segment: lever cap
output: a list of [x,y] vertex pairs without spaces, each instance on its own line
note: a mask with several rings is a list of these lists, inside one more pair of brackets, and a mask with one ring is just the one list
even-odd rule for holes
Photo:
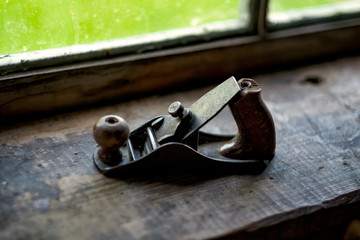
[[110,151],[119,149],[127,140],[129,137],[129,127],[126,121],[122,118],[118,116],[114,115],[108,115],[99,119],[97,123],[93,126],[93,135],[95,140],[101,147],[105,151]]

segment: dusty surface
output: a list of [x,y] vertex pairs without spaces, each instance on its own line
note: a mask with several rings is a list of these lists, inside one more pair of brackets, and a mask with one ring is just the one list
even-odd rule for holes
[[[187,106],[211,88],[147,98],[106,107],[73,113],[4,128],[0,133],[0,238],[65,239],[101,239],[105,238],[128,239],[201,239],[261,228],[309,214],[339,206],[358,203],[360,199],[360,58],[350,58],[298,69],[254,77],[260,84],[263,90],[263,97],[274,118],[277,132],[277,145],[276,156],[264,172],[258,175],[215,173],[211,174],[197,173],[170,174],[124,179],[113,179],[102,176],[94,167],[91,158],[95,143],[92,137],[92,127],[99,117],[113,112],[127,119],[132,129],[154,116],[166,113],[168,105],[178,99]],[[227,110],[206,129],[216,132],[235,132],[236,128]],[[302,236],[306,229],[297,230],[281,237]]]

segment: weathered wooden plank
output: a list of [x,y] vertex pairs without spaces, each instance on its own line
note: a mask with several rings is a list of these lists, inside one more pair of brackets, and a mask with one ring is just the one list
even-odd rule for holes
[[[73,239],[100,239],[104,238],[137,239],[200,239],[228,235],[261,238],[265,236],[255,234],[262,229],[271,229],[274,225],[320,212],[322,218],[340,216],[340,212],[347,216],[360,216],[358,207],[351,208],[360,201],[360,57],[255,77],[261,83],[264,98],[274,117],[277,131],[277,148],[275,158],[263,173],[256,175],[195,172],[176,173],[154,176],[141,176],[123,179],[111,179],[100,175],[92,164],[91,156],[95,143],[91,136],[91,126],[100,116],[110,113],[117,113],[127,119],[133,128],[152,116],[164,113],[171,102],[179,100],[188,105],[209,89],[204,89],[138,100],[127,103],[10,126],[2,126],[0,137],[0,217],[0,238]],[[325,221],[326,225],[313,228],[296,229],[296,225],[279,225],[278,231],[285,231],[285,226],[292,226],[295,230],[274,236],[280,238],[307,236],[312,231],[330,228],[339,222]],[[230,113],[225,112],[208,129],[229,132],[235,131]],[[322,83],[316,84],[306,80],[314,76],[322,79]]]

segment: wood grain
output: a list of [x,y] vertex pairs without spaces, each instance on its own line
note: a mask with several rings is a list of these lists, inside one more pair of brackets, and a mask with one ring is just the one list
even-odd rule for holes
[[[1,126],[0,139],[0,239],[199,239],[223,237],[242,237],[246,239],[280,239],[299,238],[343,225],[351,218],[359,218],[360,182],[360,57],[355,57],[337,61],[255,77],[262,87],[264,99],[274,117],[277,133],[277,146],[275,158],[263,173],[257,175],[199,172],[172,173],[154,176],[150,174],[123,179],[106,178],[97,172],[90,158],[96,142],[91,137],[92,126],[100,116],[110,113],[117,113],[129,121],[131,128],[156,115],[165,113],[168,105],[175,100],[180,100],[187,106],[210,88],[201,89],[162,96],[156,96],[106,107],[56,116],[52,118]],[[230,112],[226,111],[206,128],[214,131],[234,132],[235,128]],[[305,224],[312,221],[318,225],[310,227]],[[317,85],[315,78],[321,80]]]

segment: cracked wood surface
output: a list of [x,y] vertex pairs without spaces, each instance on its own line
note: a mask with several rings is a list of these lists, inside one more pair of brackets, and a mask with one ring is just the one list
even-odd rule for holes
[[[92,126],[100,116],[112,113],[120,115],[128,121],[132,129],[154,116],[166,113],[168,105],[177,99],[188,106],[212,87],[152,97],[105,107],[38,120],[0,127],[0,239],[158,239],[198,239],[222,237],[267,238],[281,239],[303,237],[316,231],[325,230],[352,218],[360,218],[359,206],[360,194],[360,57],[355,57],[317,65],[254,77],[263,89],[263,98],[273,115],[277,133],[277,146],[275,158],[263,172],[255,175],[220,172],[192,172],[172,173],[155,176],[147,175],[123,179],[106,178],[96,170],[91,160],[95,143],[92,137]],[[214,132],[234,133],[236,127],[228,110],[227,109],[205,128]],[[310,226],[295,220],[305,218],[310,222],[318,222],[320,226]],[[269,235],[255,235],[262,229],[277,229]],[[280,225],[293,220],[290,231],[288,225]],[[320,212],[320,220],[311,217]]]

